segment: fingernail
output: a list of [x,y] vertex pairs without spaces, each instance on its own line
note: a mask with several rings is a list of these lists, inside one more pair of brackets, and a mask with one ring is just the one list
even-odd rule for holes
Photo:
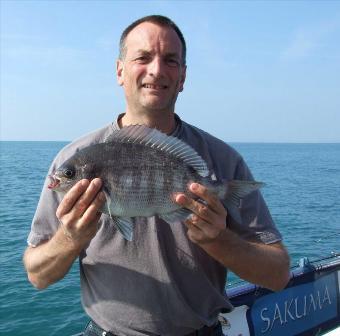
[[190,187],[192,191],[194,191],[198,190],[198,184],[196,183],[192,183]]
[[81,181],[81,186],[87,186],[88,184],[88,180],[84,179]]
[[185,197],[182,195],[177,195],[175,198],[175,200],[178,204],[183,205],[185,202]]
[[93,180],[93,182],[94,186],[99,187],[100,187],[102,183],[100,179],[96,178]]

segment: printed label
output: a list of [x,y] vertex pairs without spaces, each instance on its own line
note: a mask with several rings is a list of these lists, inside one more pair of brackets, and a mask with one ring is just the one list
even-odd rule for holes
[[331,319],[337,317],[337,287],[336,274],[332,273],[321,278],[313,282],[289,288],[277,293],[270,294],[258,299],[251,308],[251,318],[255,328],[255,336],[268,336],[270,335],[281,336],[293,335],[302,332]]

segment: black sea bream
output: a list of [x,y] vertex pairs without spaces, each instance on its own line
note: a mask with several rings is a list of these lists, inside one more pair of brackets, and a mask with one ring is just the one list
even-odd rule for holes
[[106,196],[106,203],[101,212],[110,215],[119,230],[127,240],[132,240],[133,225],[132,217],[148,217],[157,215],[168,223],[186,219],[190,214],[189,210],[182,208],[174,202],[174,196],[178,193],[185,193],[192,197],[195,196],[188,191],[188,185],[193,182],[197,182],[208,187],[210,191],[219,197],[231,215],[239,218],[237,208],[242,197],[262,186],[262,183],[251,181],[216,181],[214,174],[210,172],[204,160],[189,145],[178,139],[142,125],[126,126],[114,132],[106,142],[95,144],[80,150],[58,168],[51,178],[50,189],[65,193],[77,182],[82,179],[92,179],[99,176],[103,182],[103,190]]

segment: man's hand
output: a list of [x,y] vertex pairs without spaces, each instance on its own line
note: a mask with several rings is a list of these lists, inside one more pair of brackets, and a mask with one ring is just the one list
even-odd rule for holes
[[218,198],[210,192],[209,192],[207,188],[197,183],[192,183],[189,187],[190,191],[201,199],[205,201],[205,205],[201,201],[197,201],[183,194],[178,194],[175,199],[178,204],[192,211],[194,213],[184,222],[188,228],[188,236],[190,240],[198,244],[203,244],[212,242],[217,239],[226,229],[226,220],[227,212]]
[[105,200],[105,197],[103,193],[99,191],[102,185],[102,181],[97,177],[90,182],[87,180],[82,180],[75,184],[65,196],[56,211],[56,215],[61,224],[64,233],[71,241],[80,246],[84,245],[94,237],[97,231],[97,224],[101,215],[99,211],[103,205]]

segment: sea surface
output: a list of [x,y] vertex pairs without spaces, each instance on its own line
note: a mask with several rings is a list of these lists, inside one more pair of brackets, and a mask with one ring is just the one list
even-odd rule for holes
[[[67,143],[59,142],[0,142],[0,268],[0,335],[33,335],[37,336],[72,335],[82,331],[87,320],[81,306],[78,273],[79,268],[77,262],[63,280],[43,291],[36,290],[29,284],[22,263],[22,256],[26,246],[26,239],[30,229],[30,225],[46,173],[54,156]],[[289,251],[293,265],[297,264],[299,258],[304,257],[314,260],[331,255],[332,252],[340,252],[340,144],[232,144],[243,156],[251,169],[256,179],[266,183],[263,193],[273,217],[284,237],[284,241]]]

